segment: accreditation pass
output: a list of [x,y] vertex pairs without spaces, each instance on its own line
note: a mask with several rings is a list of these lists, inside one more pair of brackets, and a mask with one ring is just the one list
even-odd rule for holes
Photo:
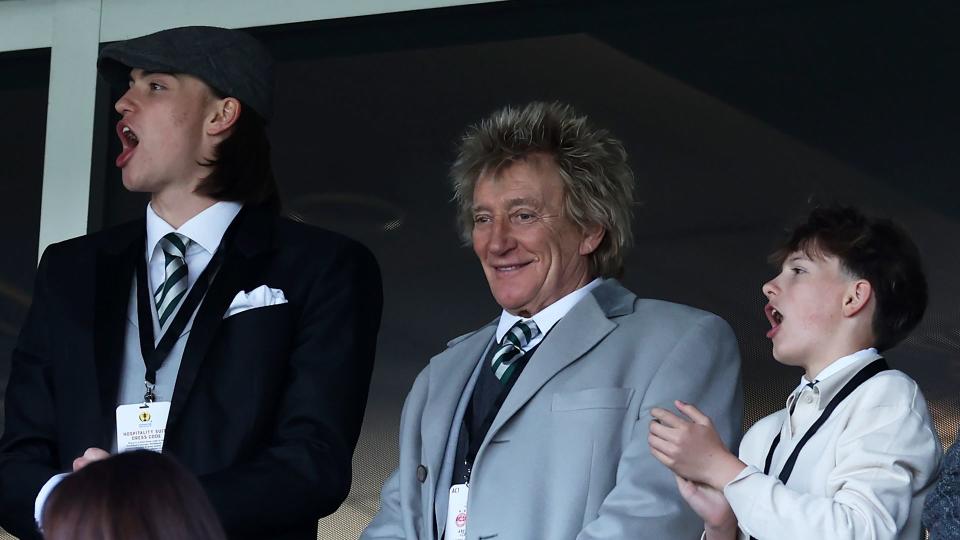
[[170,401],[137,404],[119,405],[116,410],[117,442],[118,452],[139,449],[143,449],[160,452],[163,447],[165,432],[170,406]]
[[469,487],[465,484],[456,484],[450,487],[447,513],[446,526],[444,532],[444,538],[448,540],[465,540],[466,536],[467,518],[467,506]]

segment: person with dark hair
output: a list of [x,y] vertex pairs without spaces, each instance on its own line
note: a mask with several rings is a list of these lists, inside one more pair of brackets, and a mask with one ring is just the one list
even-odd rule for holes
[[105,80],[126,89],[115,105],[122,151],[116,159],[126,189],[151,194],[144,218],[51,246],[43,254],[37,273],[34,299],[14,352],[6,399],[6,427],[0,443],[0,525],[25,540],[37,537],[36,526],[46,499],[66,474],[117,451],[146,448],[172,454],[198,479],[231,538],[316,538],[318,519],[336,510],[350,490],[352,453],[358,440],[371,374],[382,302],[381,279],[376,261],[365,247],[344,237],[280,217],[265,125],[272,116],[273,63],[264,46],[244,32],[212,27],[184,27],[111,44],[102,48],[98,67]]
[[734,444],[740,428],[742,408],[737,341],[728,325],[715,315],[686,306],[639,298],[614,279],[623,273],[625,252],[632,242],[631,219],[635,181],[622,143],[566,104],[536,102],[520,107],[505,107],[467,130],[451,171],[463,239],[473,247],[501,313],[483,328],[454,340],[417,377],[401,416],[399,466],[383,487],[381,508],[361,538],[413,540],[479,538],[530,539],[622,539],[631,531],[641,531],[646,538],[674,538],[696,534],[700,523],[679,497],[672,476],[650,456],[643,428],[652,406],[667,404],[668,396],[696,397],[714,417],[727,443]]
[[184,467],[168,456],[144,450],[121,453],[93,463],[63,480],[49,498],[43,509],[43,536],[45,540],[224,540],[225,534],[210,503],[198,482]]
[[930,540],[960,540],[960,431],[957,438],[945,455],[943,461],[940,479],[925,501],[923,513],[923,523],[928,528]]
[[762,287],[775,360],[805,370],[800,383],[787,399],[785,408],[756,422],[743,438],[737,458],[718,437],[709,416],[691,402],[675,402],[683,416],[654,408],[649,438],[654,456],[674,472],[682,495],[703,520],[707,540],[747,537],[763,540],[856,539],[918,539],[921,533],[921,510],[925,496],[936,477],[942,449],[917,383],[902,372],[890,369],[880,353],[900,343],[921,320],[927,301],[927,288],[918,249],[902,229],[887,219],[870,220],[852,207],[817,207],[771,258],[782,271]]

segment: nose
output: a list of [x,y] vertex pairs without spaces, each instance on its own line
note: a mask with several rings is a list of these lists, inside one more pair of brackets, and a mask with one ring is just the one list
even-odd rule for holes
[[132,89],[128,89],[117,101],[115,104],[115,110],[122,116],[129,112],[133,109],[133,104],[131,96]]
[[494,219],[491,227],[488,248],[491,253],[497,255],[504,254],[514,247],[515,243],[512,234],[510,222],[508,219]]
[[775,279],[772,279],[764,284],[762,287],[762,292],[767,298],[771,299],[778,293],[778,289],[775,284]]

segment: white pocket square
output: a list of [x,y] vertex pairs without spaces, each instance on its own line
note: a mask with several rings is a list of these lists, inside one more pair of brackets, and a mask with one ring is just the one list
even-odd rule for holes
[[261,285],[248,293],[243,291],[238,292],[232,301],[224,316],[226,318],[251,309],[288,303],[282,290],[271,288],[265,285]]

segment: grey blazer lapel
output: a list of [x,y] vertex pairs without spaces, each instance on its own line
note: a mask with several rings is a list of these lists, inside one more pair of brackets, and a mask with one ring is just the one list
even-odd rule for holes
[[[425,405],[421,422],[422,435],[422,452],[425,465],[439,476],[454,417],[463,396],[465,388],[480,358],[494,334],[495,326],[488,325],[473,333],[451,341],[448,349],[435,357],[430,361],[428,384],[428,397]],[[428,506],[424,508],[424,516],[433,514],[435,510],[435,492],[437,481],[430,484],[431,495],[426,502]]]
[[593,290],[589,295],[574,306],[549,332],[514,385],[493,422],[477,457],[478,462],[486,444],[494,437],[499,429],[545,385],[556,374],[585,355],[618,325],[611,318],[632,312],[635,295],[623,287],[615,280],[609,279]]

